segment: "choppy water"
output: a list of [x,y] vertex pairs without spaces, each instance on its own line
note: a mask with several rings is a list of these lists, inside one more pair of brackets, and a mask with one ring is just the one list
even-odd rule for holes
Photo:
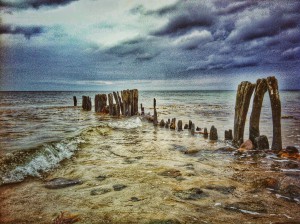
[[[39,176],[59,165],[62,160],[71,158],[75,151],[80,150],[82,144],[92,144],[83,139],[83,133],[95,127],[109,127],[113,133],[116,128],[124,134],[130,129],[145,130],[143,135],[149,135],[144,145],[155,141],[157,146],[164,145],[169,137],[152,139],[146,130],[151,130],[152,137],[152,126],[142,122],[138,117],[117,119],[99,115],[92,111],[88,112],[84,111],[79,107],[73,107],[72,97],[77,96],[79,105],[81,105],[81,95],[88,95],[92,97],[101,92],[0,92],[0,184],[21,181],[28,176]],[[224,130],[233,128],[235,97],[235,91],[157,91],[153,92],[140,92],[139,102],[144,104],[146,112],[152,112],[152,103],[154,96],[157,100],[159,119],[177,118],[186,123],[191,120],[198,126],[202,128],[214,125],[218,130],[220,139],[223,140]],[[283,141],[283,146],[293,145],[299,148],[300,142],[300,110],[299,106],[300,96],[300,91],[281,91],[282,115],[289,119],[282,119]],[[261,118],[261,134],[267,135],[271,144],[272,138],[272,131],[271,112],[268,97],[266,93]],[[187,132],[170,134],[182,138],[188,138],[185,142],[186,148],[190,145],[198,145],[201,149],[209,148],[208,141],[198,136],[191,138]],[[117,139],[109,142],[111,147],[121,148],[120,143]],[[245,138],[249,135],[246,123]],[[160,132],[165,135],[166,130]],[[252,110],[250,105],[249,115]],[[220,141],[220,146],[225,143]],[[102,141],[96,144],[104,144]]]

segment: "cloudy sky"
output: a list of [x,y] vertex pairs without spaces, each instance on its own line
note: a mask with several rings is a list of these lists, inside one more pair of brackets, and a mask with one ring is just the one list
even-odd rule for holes
[[279,80],[281,89],[300,89],[300,1],[244,0],[240,1],[222,0],[115,0],[0,0],[1,19],[0,24],[1,51],[0,90],[111,90],[134,87],[145,90],[170,89],[235,89],[239,81],[248,80],[254,82],[257,78],[275,75]]

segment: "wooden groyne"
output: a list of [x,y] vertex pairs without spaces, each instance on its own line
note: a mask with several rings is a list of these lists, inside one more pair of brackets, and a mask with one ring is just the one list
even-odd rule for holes
[[[138,115],[138,90],[136,89],[131,89],[133,90],[126,89],[128,90],[122,90],[120,95],[119,92],[115,92],[107,94],[96,94],[94,100],[94,105],[96,114],[97,113],[110,114],[108,115],[120,117],[121,115],[126,116],[131,116]],[[91,98],[88,96],[82,96],[82,109],[86,111],[91,111],[92,109],[92,105]],[[73,96],[74,106],[77,106],[77,100],[75,95],[74,98]]]
[[[281,121],[281,105],[278,87],[278,80],[273,76],[257,80],[255,84],[247,81],[241,82],[238,86],[236,96],[235,110],[233,129],[225,130],[224,136],[224,140],[231,143],[234,147],[245,147],[253,149],[269,149],[269,145],[267,137],[265,135],[261,135],[259,128],[260,118],[264,95],[268,91],[271,104],[273,127],[273,140],[271,150],[278,151],[282,150]],[[145,119],[153,123],[153,125],[168,129],[181,131],[188,129],[192,135],[198,134],[202,134],[204,138],[208,138],[213,141],[219,140],[218,132],[216,126],[211,126],[209,133],[206,127],[201,128],[195,125],[191,120],[186,124],[183,125],[183,121],[179,119],[176,124],[176,118],[169,119],[166,121],[162,120],[158,121],[157,103],[155,97],[153,100],[153,116],[149,113],[145,115],[145,110],[142,103],[140,106],[141,113],[139,113],[138,94],[139,94],[137,89],[128,89],[120,92],[114,92],[107,94],[99,94],[95,95],[95,112],[107,114],[118,117],[123,116],[129,116],[140,115]],[[249,139],[244,142],[244,132],[246,120],[251,98],[254,93],[249,125]],[[88,96],[82,96],[82,106],[83,110],[90,111],[92,107],[91,98]],[[77,100],[75,95],[73,99],[75,107],[77,104]]]

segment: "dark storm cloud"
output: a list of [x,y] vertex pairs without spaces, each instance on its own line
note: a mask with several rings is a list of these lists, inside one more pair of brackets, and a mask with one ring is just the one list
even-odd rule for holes
[[105,52],[111,54],[115,55],[119,57],[131,57],[139,61],[147,61],[152,59],[156,57],[160,53],[161,49],[159,49],[155,43],[156,40],[152,38],[136,38],[134,39],[122,42],[119,44],[115,46],[105,50]]
[[230,4],[226,7],[225,8],[221,8],[218,12],[219,15],[226,15],[235,13],[243,11],[251,6],[257,5],[257,2],[253,1],[242,1],[240,2],[234,2]]
[[70,2],[79,1],[77,0],[22,0],[17,2],[13,2],[0,0],[0,9],[4,8],[13,9],[26,9],[31,8],[38,9],[41,7],[56,7],[66,5],[72,3]]
[[44,28],[41,26],[18,26],[4,25],[0,25],[0,35],[5,34],[13,34],[11,35],[19,34],[24,35],[25,38],[29,39],[33,36],[39,35],[43,33],[44,32]]
[[250,20],[246,20],[239,23],[235,30],[230,34],[229,39],[232,41],[249,41],[260,38],[267,37],[271,37],[276,35],[284,31],[289,29],[296,28],[299,24],[300,19],[300,15],[287,14],[282,11],[278,11],[276,12],[270,12],[270,15],[266,16],[262,16],[261,18],[254,18]]
[[215,21],[214,13],[211,8],[206,5],[200,3],[192,2],[194,3],[181,2],[176,5],[172,7],[172,10],[168,10],[164,9],[163,11],[157,11],[158,15],[163,15],[167,13],[172,12],[169,16],[169,20],[167,24],[159,29],[153,32],[153,35],[159,36],[170,35],[179,35],[185,33],[193,28],[205,27],[209,27],[213,25]]

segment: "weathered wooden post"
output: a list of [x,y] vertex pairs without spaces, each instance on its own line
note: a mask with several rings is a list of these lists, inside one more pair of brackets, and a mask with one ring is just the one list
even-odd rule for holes
[[225,140],[232,140],[233,138],[232,131],[230,128],[229,130],[225,130]]
[[182,120],[178,120],[178,125],[177,123],[178,129],[178,131],[182,131],[183,130],[182,127]]
[[157,116],[156,105],[156,101],[155,97],[153,101],[154,113],[154,117],[153,124],[156,126],[158,123]]
[[78,106],[77,105],[77,100],[76,96],[73,96],[74,107]]
[[119,98],[116,92],[113,92],[113,94],[116,104],[116,109],[115,107],[116,112],[116,116],[118,116],[119,118],[120,114],[120,110],[121,106],[119,100]]
[[192,127],[192,122],[193,121],[189,120],[188,129],[191,129]]
[[92,107],[91,100],[92,99],[88,96],[82,96],[82,106],[83,110],[90,111]]
[[171,124],[170,125],[170,129],[175,130],[176,128],[176,118],[172,118]]
[[217,129],[213,126],[212,125],[210,131],[209,135],[209,139],[212,140],[218,140],[218,138]]
[[95,95],[95,112],[105,112],[106,110],[107,102],[107,98],[106,94],[99,94]]
[[234,125],[234,136],[233,143],[238,147],[243,143],[245,123],[250,101],[255,85],[247,81],[243,81],[245,82],[240,83],[238,87],[236,98],[235,112]]
[[161,120],[159,125],[161,126],[159,127],[165,127],[165,122],[163,118],[162,120]]
[[277,79],[273,76],[271,77],[267,77],[267,85],[270,98],[272,112],[273,130],[273,139],[271,149],[277,151],[283,150],[282,149],[282,145],[281,126],[281,103],[279,95],[278,84],[278,83]]
[[130,98],[129,100],[130,96],[130,91],[128,90],[123,90],[121,93],[122,99],[123,101],[124,115],[131,116],[131,114],[129,114],[129,106]]
[[184,129],[188,129],[189,125],[187,124],[185,124],[184,127]]
[[137,115],[138,113],[138,91],[137,89],[133,89],[133,115]]
[[114,112],[113,98],[113,96],[110,92],[108,95],[109,109],[109,115],[114,115],[113,110]]
[[144,115],[145,114],[143,105],[141,103],[141,115]]
[[265,94],[267,90],[267,83],[266,79],[258,79],[256,83],[256,85],[254,93],[254,97],[253,101],[252,110],[250,118],[249,129],[249,138],[255,146],[256,148],[257,146],[255,143],[255,139],[260,136],[259,125],[260,121],[260,117],[263,100]]
[[121,114],[124,115],[124,110],[122,109],[124,109],[122,100],[118,91],[117,92],[117,96],[119,101],[120,111],[121,109]]
[[191,125],[191,134],[194,135],[195,133],[195,124],[193,122]]
[[204,138],[208,138],[208,133],[207,128],[204,128],[204,130],[203,134]]

